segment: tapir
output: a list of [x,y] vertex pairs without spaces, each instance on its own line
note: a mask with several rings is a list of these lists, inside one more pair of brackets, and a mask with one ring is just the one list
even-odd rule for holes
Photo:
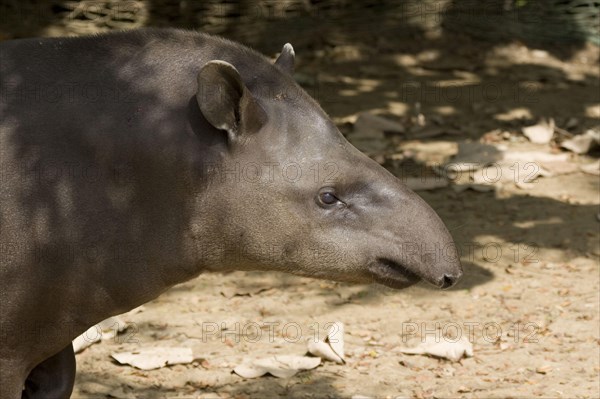
[[379,283],[399,290],[423,280],[443,289],[452,286],[463,274],[458,253],[449,231],[431,207],[379,164],[352,146],[317,103],[293,79],[295,51],[286,43],[275,62],[244,46],[222,38],[184,30],[143,29],[76,38],[25,39],[0,42],[0,305],[0,398],[69,398],[73,388],[76,367],[71,340],[102,319],[127,311],[156,297],[169,288],[203,273],[237,270],[266,270],[354,283]]

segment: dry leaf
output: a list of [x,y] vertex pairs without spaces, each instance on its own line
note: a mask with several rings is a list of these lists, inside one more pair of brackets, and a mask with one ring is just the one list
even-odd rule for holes
[[77,337],[72,341],[73,349],[75,353],[79,353],[88,347],[96,343],[101,341],[101,335],[102,337],[101,331],[97,325],[91,327],[82,334]]
[[344,340],[344,325],[340,322],[335,322],[330,328],[327,338],[323,341],[318,339],[316,341],[311,339],[308,340],[308,352],[321,358],[338,363],[345,363]]
[[316,342],[312,339],[308,339],[308,347],[307,349],[309,353],[320,358],[338,363],[343,363],[343,359],[340,358],[333,350],[330,345],[323,341],[318,340]]
[[343,323],[339,322],[334,322],[332,326],[330,327],[328,336],[327,341],[336,354],[344,361],[345,356],[344,345],[344,327]]
[[513,182],[518,186],[524,183],[530,183],[540,176],[552,176],[549,172],[536,163],[530,162],[516,162],[512,163],[500,162],[477,171],[473,173],[473,180],[475,184],[484,184],[508,183]]
[[589,164],[588,164],[580,166],[581,171],[585,173],[597,176],[600,176],[600,160],[597,161]]
[[121,364],[128,364],[142,370],[151,370],[175,364],[187,364],[194,361],[193,353],[191,348],[183,347],[154,347],[152,348],[146,348],[132,352],[128,352],[114,353],[111,355],[115,360]]
[[72,341],[73,347],[75,353],[78,353],[95,343],[105,340],[114,338],[117,333],[124,331],[127,327],[127,323],[119,316],[115,316],[107,319],[90,328]]
[[497,146],[485,144],[468,142],[458,143],[458,151],[451,163],[448,163],[445,167],[447,171],[464,172],[479,169],[494,162],[501,160],[503,153]]
[[540,162],[539,165],[544,169],[549,172],[554,176],[574,173],[578,171],[578,168],[576,164],[572,162],[562,161],[558,161],[554,162]]
[[275,356],[267,358],[257,359],[235,367],[233,371],[237,374],[244,378],[256,378],[264,375],[268,373],[279,378],[289,378],[301,371],[315,368],[320,365],[321,359],[316,357],[285,355]]
[[523,162],[527,163],[542,162],[556,162],[567,161],[572,157],[567,153],[553,154],[548,152],[542,151],[508,151],[503,154],[502,160],[510,162]]
[[547,121],[544,119],[535,125],[522,128],[523,134],[533,143],[542,144],[546,144],[550,142],[553,136],[554,132],[555,125],[554,120],[551,118]]
[[403,125],[385,118],[366,112],[364,112],[359,114],[353,128],[353,137],[364,137],[380,139],[384,138],[384,132],[399,133],[403,133],[405,129]]
[[400,133],[404,132],[404,128],[402,125],[382,117],[365,112],[359,114],[352,131],[348,136],[348,138],[352,144],[362,151],[369,153],[379,153],[388,147],[389,144],[385,137],[385,132]]
[[407,354],[423,354],[448,359],[455,362],[458,361],[464,357],[473,357],[473,347],[470,341],[465,337],[461,337],[458,341],[454,342],[444,339],[438,342],[436,337],[426,336],[425,342],[413,348],[400,348],[400,352]]
[[[497,154],[490,150],[487,155],[473,156],[470,160],[480,160],[474,163],[463,162],[446,165],[444,172],[456,171],[456,179],[453,189],[458,192],[470,189],[483,192],[493,190],[493,185],[505,183],[513,183],[518,187],[524,189],[533,188],[532,182],[540,176],[552,176],[556,174],[563,174],[570,173],[576,170],[575,164],[569,161],[570,155],[565,153],[561,154],[553,154],[541,151],[506,151],[500,147],[486,146],[496,148]],[[491,162],[492,157],[499,160]],[[438,169],[438,173],[443,172]],[[470,173],[461,173],[467,171]]]
[[588,152],[592,149],[600,144],[600,130],[590,129],[584,133],[576,136],[568,140],[566,140],[561,143],[561,147],[578,154],[584,154]]

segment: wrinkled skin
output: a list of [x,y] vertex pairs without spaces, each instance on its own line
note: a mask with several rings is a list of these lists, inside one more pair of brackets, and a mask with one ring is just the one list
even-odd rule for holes
[[244,270],[273,270],[326,279],[363,283],[375,282],[402,289],[422,279],[446,289],[463,274],[452,238],[434,211],[386,170],[350,145],[318,105],[293,82],[294,53],[291,45],[285,45],[275,65],[258,54],[235,43],[197,33],[171,30],[143,30],[77,39],[35,39],[0,43],[1,100],[0,105],[0,158],[2,165],[0,192],[0,299],[1,304],[0,391],[1,398],[69,398],[76,370],[70,340],[97,322],[153,299],[168,288],[207,271]]

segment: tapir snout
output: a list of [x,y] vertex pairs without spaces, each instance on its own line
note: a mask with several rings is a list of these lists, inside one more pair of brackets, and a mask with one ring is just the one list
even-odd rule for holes
[[[456,246],[448,230],[435,211],[418,195],[404,186],[397,189],[402,193],[403,201],[397,216],[388,220],[401,219],[394,222],[395,226],[389,226],[390,231],[395,232],[396,236],[400,241],[388,257],[382,258],[382,262],[389,268],[414,275],[415,279],[421,279],[439,288],[446,289],[452,287],[461,277],[463,272]],[[397,186],[403,186],[399,181]]]
[[378,165],[372,162],[377,177],[367,190],[372,201],[376,203],[364,221],[365,243],[361,250],[369,254],[370,259],[367,268],[376,282],[395,288],[403,288],[423,280],[439,288],[446,289],[452,287],[461,277],[463,273],[459,255],[453,239],[445,225],[434,210],[418,195],[406,187],[401,181]]

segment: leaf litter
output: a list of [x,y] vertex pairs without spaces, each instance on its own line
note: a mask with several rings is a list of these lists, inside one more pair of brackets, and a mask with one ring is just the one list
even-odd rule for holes
[[234,373],[244,378],[256,378],[264,376],[268,374],[280,378],[289,378],[301,371],[313,369],[319,366],[322,360],[327,360],[341,364],[345,364],[344,335],[344,325],[340,322],[335,322],[329,329],[328,335],[324,340],[316,339],[309,339],[307,344],[309,353],[314,356],[284,355],[274,355],[269,357],[256,359],[245,359],[242,363],[233,369]]
[[415,355],[427,355],[450,360],[456,362],[460,360],[464,357],[473,357],[473,347],[470,341],[464,335],[455,341],[444,338],[440,340],[434,336],[426,336],[425,341],[421,342],[418,346],[411,348],[399,348],[400,353]]
[[550,118],[549,120],[543,119],[537,124],[532,126],[522,127],[523,134],[533,143],[540,144],[545,144],[549,143],[552,139],[554,135],[555,128],[555,124],[554,119]]
[[151,348],[145,348],[131,352],[122,352],[110,354],[114,359],[121,364],[127,364],[132,366],[141,370],[151,370],[177,364],[187,364],[192,363],[195,359],[191,348],[185,347],[153,347]]

